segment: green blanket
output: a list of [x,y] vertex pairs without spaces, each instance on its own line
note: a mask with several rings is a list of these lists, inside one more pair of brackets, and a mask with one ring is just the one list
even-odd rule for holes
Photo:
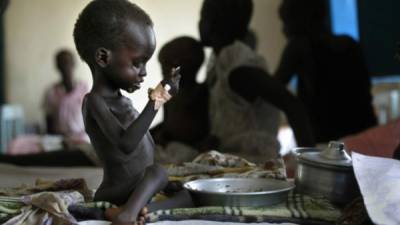
[[157,211],[149,214],[148,218],[148,222],[154,222],[166,220],[180,220],[197,219],[217,221],[242,222],[290,222],[304,224],[333,224],[341,215],[340,210],[331,205],[326,199],[320,198],[313,198],[291,192],[288,196],[287,202],[271,206],[263,207],[205,207],[178,209],[166,210]]
[[[162,210],[150,213],[147,218],[148,222],[154,222],[168,220],[178,221],[179,220],[198,219],[216,221],[243,222],[289,222],[301,224],[332,224],[340,218],[341,214],[340,210],[331,205],[325,198],[314,198],[296,193],[292,192],[288,196],[287,202],[271,206],[263,207],[204,207]],[[2,197],[0,200],[0,222],[3,222],[12,217],[20,213],[23,204],[19,202],[17,198],[7,197]],[[92,202],[83,204],[89,208],[108,208],[113,206],[110,204],[100,202]]]

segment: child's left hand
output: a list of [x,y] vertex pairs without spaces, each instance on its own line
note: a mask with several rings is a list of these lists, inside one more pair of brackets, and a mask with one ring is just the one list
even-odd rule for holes
[[149,96],[149,98],[155,102],[154,109],[157,110],[164,104],[172,98],[172,97],[168,92],[162,85],[161,83],[157,85],[155,89],[149,88],[148,92]]
[[155,89],[151,89],[151,87],[148,91],[150,99],[155,101],[155,107],[154,105],[155,110],[157,110],[165,103],[170,100],[173,96],[177,94],[179,90],[179,84],[181,77],[179,73],[180,69],[180,67],[176,67],[178,68],[173,68],[171,72],[171,77],[167,78],[163,80],[157,85]]

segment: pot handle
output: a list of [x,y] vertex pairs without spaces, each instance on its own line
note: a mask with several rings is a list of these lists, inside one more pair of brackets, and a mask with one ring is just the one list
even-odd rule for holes
[[306,152],[320,152],[320,150],[316,148],[304,147],[298,147],[291,150],[297,155],[299,155]]

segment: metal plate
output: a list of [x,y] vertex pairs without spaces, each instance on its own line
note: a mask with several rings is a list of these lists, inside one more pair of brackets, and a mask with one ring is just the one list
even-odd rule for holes
[[275,204],[286,201],[288,192],[295,187],[293,183],[285,181],[263,178],[214,178],[210,179],[202,179],[188,182],[183,185],[191,194],[196,205],[201,206],[266,206]]

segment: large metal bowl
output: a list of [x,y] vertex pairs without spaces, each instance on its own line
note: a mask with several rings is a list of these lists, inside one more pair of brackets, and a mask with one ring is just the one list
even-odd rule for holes
[[188,182],[184,184],[184,187],[191,193],[194,203],[199,206],[268,206],[286,201],[288,192],[294,188],[294,184],[290,182],[272,179],[262,178],[214,178],[210,179],[202,179]]

